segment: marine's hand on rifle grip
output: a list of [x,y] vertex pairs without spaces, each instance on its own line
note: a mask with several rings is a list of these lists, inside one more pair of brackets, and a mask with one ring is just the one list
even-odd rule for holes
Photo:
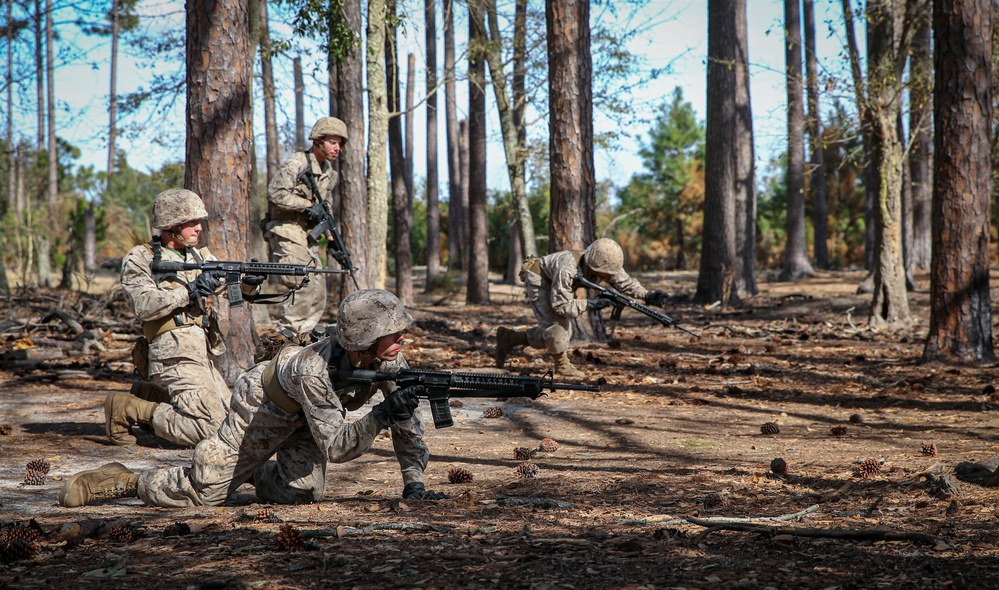
[[379,423],[386,427],[390,427],[399,422],[411,419],[420,402],[419,396],[426,394],[426,388],[422,385],[414,385],[401,388],[388,395],[384,400],[372,408],[372,414]]
[[610,300],[599,296],[596,298],[587,300],[587,311],[598,311],[610,306],[614,303]]
[[221,281],[210,272],[202,272],[197,276],[195,280],[188,283],[187,286],[191,301],[195,301],[200,297],[208,297],[213,295],[222,285]]
[[320,222],[325,214],[324,209],[322,203],[317,201],[312,204],[309,208],[305,210],[310,222],[311,223],[316,224]]
[[644,299],[646,304],[652,306],[662,307],[670,301],[670,295],[663,291],[659,290],[647,291]]

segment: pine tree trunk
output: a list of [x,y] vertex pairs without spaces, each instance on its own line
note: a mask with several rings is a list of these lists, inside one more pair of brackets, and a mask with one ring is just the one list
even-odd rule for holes
[[427,67],[426,72],[427,113],[426,118],[426,158],[427,162],[426,181],[427,221],[427,271],[425,291],[430,292],[440,283],[442,271],[441,256],[441,222],[440,215],[438,165],[437,78],[437,55],[436,0],[424,0],[426,30],[425,34]]
[[809,139],[810,163],[810,190],[812,202],[813,238],[814,259],[818,267],[824,269],[830,266],[828,247],[828,222],[827,199],[825,192],[825,173],[822,148],[822,123],[819,102],[815,29],[813,0],[803,0],[803,10],[805,41],[805,52],[808,112],[807,127]]
[[260,7],[259,22],[259,36],[261,71],[264,113],[267,169],[266,178],[268,185],[283,161],[283,157],[276,119],[275,92],[272,59],[273,50],[269,33],[269,19],[266,0],[262,0],[258,3]]
[[[746,8],[737,2],[710,0],[708,4],[708,57],[705,179],[704,223],[700,267],[694,301],[704,303],[721,301],[723,306],[730,304],[723,295],[732,291],[726,281],[732,280],[736,255],[735,199],[736,179],[736,156],[732,147],[736,142],[736,68],[732,65],[739,62],[736,32],[736,13]],[[733,292],[732,299],[738,299]]]
[[[212,252],[221,259],[247,260],[247,221],[249,214],[247,196],[251,191],[252,144],[252,94],[251,87],[253,50],[249,39],[250,21],[248,0],[204,1],[187,3],[187,131],[185,187],[203,197],[212,222],[208,234],[208,243]],[[223,297],[220,301],[220,320],[227,345],[227,352],[215,360],[230,385],[241,371],[252,365],[255,337],[249,305],[231,308]]]
[[931,312],[929,332],[923,356],[923,360],[968,363],[991,363],[995,361],[992,338],[989,253],[991,180],[990,141],[994,110],[991,83],[993,74],[992,53],[992,35],[995,16],[993,3],[988,0],[935,0],[934,5],[934,36],[935,54],[934,115],[933,246],[934,257],[931,266]]
[[933,67],[930,46],[931,33],[928,19],[923,19],[917,32],[913,38],[910,57],[909,108],[910,151],[909,156],[910,182],[912,193],[912,248],[910,253],[914,269],[929,269],[931,262],[931,212],[932,182],[930,170],[932,115],[932,83]]
[[[13,27],[8,26],[6,35],[7,47],[7,72],[5,78],[7,87],[6,98],[6,109],[8,164],[8,211],[17,212],[16,185],[16,151],[14,142],[13,125]],[[12,24],[12,2],[7,2],[7,22]],[[0,263],[0,270],[4,265]],[[4,275],[3,280],[6,280],[6,275]]]
[[366,62],[367,66],[369,129],[368,134],[367,198],[368,202],[368,266],[366,270],[369,284],[376,288],[386,288],[386,254],[388,211],[388,186],[387,155],[388,116],[386,101],[384,48],[385,40],[385,0],[371,0],[368,5],[367,41]]
[[808,276],[813,272],[809,262],[805,231],[804,182],[804,111],[802,85],[803,80],[799,0],[785,0],[785,40],[788,136],[787,200],[786,237],[783,266],[778,279],[782,281],[794,281]]
[[[365,164],[366,156],[364,136],[363,47],[359,45],[351,49],[337,65],[337,101],[338,115],[347,125],[349,137],[337,159],[340,167],[340,175],[338,185],[340,206],[339,210],[340,232],[354,264],[359,270],[354,275],[361,289],[368,288],[368,216],[366,174]],[[362,22],[361,0],[346,0],[343,4],[343,12],[347,25],[351,30],[360,31]],[[340,276],[339,291],[341,299],[355,290],[353,280]]]
[[[414,110],[415,90],[415,55],[409,52],[407,59],[406,94],[404,121],[404,172],[403,176],[407,193],[411,198],[414,194],[413,162]],[[403,109],[396,107],[395,112]],[[398,56],[396,58],[398,65]]]
[[[54,31],[52,15],[52,0],[45,0],[45,61],[47,126],[46,131],[48,164],[47,193],[48,216],[47,221],[49,227],[60,227],[58,212],[58,149],[56,140],[55,123],[54,57]],[[39,285],[52,286],[54,279],[51,264],[54,253],[52,244],[48,235],[43,235],[41,239],[39,254]]]
[[469,223],[469,268],[466,295],[466,302],[470,304],[483,304],[489,301],[488,274],[489,270],[488,245],[486,154],[486,105],[484,88],[485,80],[485,69],[482,44],[486,42],[486,35],[471,15],[474,11],[482,11],[481,0],[469,0],[469,64],[468,69],[469,91],[468,127],[469,139],[469,182],[468,201]]
[[751,296],[758,293],[755,275],[756,235],[756,198],[754,137],[750,91],[748,37],[746,2],[740,2],[740,7],[735,10],[735,32],[737,47],[737,59],[735,63],[735,143],[732,148],[736,158],[735,212],[736,224],[736,253],[733,292],[740,297]]
[[46,146],[45,101],[45,84],[44,77],[45,73],[44,48],[44,20],[45,16],[43,0],[35,0],[34,30],[35,38],[35,63],[36,85],[36,112],[37,116],[36,139],[37,151],[44,151]]
[[304,111],[304,81],[300,56],[296,56],[293,60],[293,70],[295,105],[295,149],[306,149]]
[[460,182],[459,209],[461,214],[458,221],[459,227],[462,269],[467,278],[470,254],[470,216],[469,205],[470,183],[470,148],[469,125],[467,117],[459,123],[459,156]]
[[453,0],[444,0],[444,77],[445,109],[448,175],[448,268],[452,270],[463,269],[463,246],[466,242],[463,238],[462,232],[465,215],[462,205],[462,184],[460,146],[462,141],[457,118],[454,27],[453,18]]
[[405,181],[405,161],[401,110],[399,74],[395,23],[396,15],[396,0],[387,0],[386,5],[385,47],[386,93],[387,110],[391,114],[388,123],[388,134],[392,196],[392,224],[395,249],[394,253],[395,265],[395,294],[404,305],[413,305],[413,292],[410,239],[413,222],[410,198]]

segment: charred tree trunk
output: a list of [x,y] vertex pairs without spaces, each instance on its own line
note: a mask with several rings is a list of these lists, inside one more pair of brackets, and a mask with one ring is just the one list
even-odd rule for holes
[[[414,194],[413,159],[414,112],[415,88],[415,54],[409,53],[407,58],[406,95],[404,120],[404,180],[407,193],[412,198]],[[394,111],[401,111],[401,108],[395,108]],[[396,56],[397,68],[398,70],[398,56]]]
[[736,60],[733,66],[735,70],[735,143],[732,148],[736,159],[735,165],[736,179],[735,193],[736,253],[734,278],[735,286],[733,290],[739,297],[756,295],[758,291],[755,275],[756,229],[755,153],[749,78],[749,59],[747,18],[745,2],[740,2],[740,7],[735,12]]
[[462,204],[462,185],[460,147],[462,141],[457,116],[453,5],[452,0],[444,0],[444,77],[445,110],[448,174],[448,269],[459,270],[464,268],[463,246],[466,242],[462,233],[464,225],[462,220],[466,218]]
[[931,268],[931,313],[929,333],[923,356],[924,361],[945,361],[965,363],[992,363],[995,359],[992,342],[989,253],[991,179],[990,128],[993,119],[992,74],[992,29],[995,16],[993,3],[988,0],[934,0],[935,83],[934,88],[934,125],[933,256]]
[[[252,119],[251,83],[253,54],[248,33],[250,29],[248,0],[206,1],[187,3],[187,131],[185,187],[203,196],[213,223],[208,232],[209,247],[220,259],[245,260],[247,252],[246,220],[248,216],[247,194],[251,191]],[[221,372],[231,384],[241,371],[252,365],[255,336],[249,306],[231,307],[222,302],[220,316],[228,350],[217,361]]]
[[828,249],[828,218],[827,199],[825,191],[825,171],[822,146],[822,125],[819,101],[814,13],[813,0],[803,0],[803,13],[805,36],[805,54],[808,110],[807,127],[809,139],[810,165],[809,172],[813,227],[813,255],[818,268],[828,269],[830,265]]

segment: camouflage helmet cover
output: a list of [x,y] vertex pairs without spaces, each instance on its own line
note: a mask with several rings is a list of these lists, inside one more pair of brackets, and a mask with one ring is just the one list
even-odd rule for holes
[[381,337],[403,331],[413,324],[414,319],[395,295],[385,290],[377,289],[367,289],[353,292],[342,300],[339,307],[336,328],[336,336],[338,341],[347,351],[366,351]]
[[593,272],[614,275],[618,273],[623,269],[624,257],[623,251],[619,244],[608,238],[601,238],[592,243],[586,250],[585,259],[587,267]]
[[186,222],[198,219],[204,219],[208,217],[208,213],[200,196],[192,191],[184,189],[168,189],[157,195],[154,200],[152,218],[152,227],[157,230],[165,230],[177,227]]
[[309,139],[314,141],[325,136],[338,136],[342,138],[342,142],[345,143],[348,137],[346,124],[340,119],[333,117],[323,117],[317,121],[310,132]]

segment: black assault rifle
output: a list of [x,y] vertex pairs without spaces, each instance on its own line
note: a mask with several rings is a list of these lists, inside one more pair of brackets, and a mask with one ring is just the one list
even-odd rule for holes
[[629,307],[660,322],[664,326],[677,328],[695,337],[700,337],[699,334],[679,324],[678,321],[665,314],[632,299],[612,289],[607,288],[588,280],[578,273],[574,281],[575,286],[588,288],[597,291],[599,298],[607,299],[612,302],[614,309],[610,318],[615,321],[619,320],[624,307]]
[[327,253],[335,259],[345,271],[341,274],[349,274],[355,284],[355,288],[360,289],[358,282],[354,274],[355,268],[352,264],[349,252],[346,248],[337,227],[337,222],[327,202],[323,199],[319,188],[314,176],[307,156],[307,168],[299,175],[299,179],[307,182],[313,195],[312,201],[321,205],[322,215],[318,223],[309,234],[312,239],[318,241],[319,237],[325,234],[327,235]]
[[420,396],[430,402],[431,411],[436,428],[445,428],[453,425],[449,402],[449,397],[499,398],[527,397],[535,399],[557,390],[599,391],[599,386],[573,383],[555,383],[551,369],[541,377],[489,374],[465,373],[416,369],[405,369],[398,372],[380,372],[365,370],[342,370],[330,371],[335,383],[368,384],[379,381],[391,381],[402,387],[413,385],[424,385],[427,393]]
[[[241,287],[242,275],[285,275],[305,277],[302,284],[309,280],[309,274],[345,274],[349,271],[334,269],[325,269],[310,265],[258,262],[213,261],[191,262],[178,262],[162,261],[158,244],[159,236],[153,237],[153,258],[150,269],[158,281],[171,277],[176,277],[176,273],[183,271],[198,270],[204,273],[209,273],[218,278],[225,278],[227,298],[231,307],[241,306],[243,302]],[[269,300],[267,295],[253,297],[255,302],[272,303],[276,301]],[[278,295],[284,299],[298,288]]]

